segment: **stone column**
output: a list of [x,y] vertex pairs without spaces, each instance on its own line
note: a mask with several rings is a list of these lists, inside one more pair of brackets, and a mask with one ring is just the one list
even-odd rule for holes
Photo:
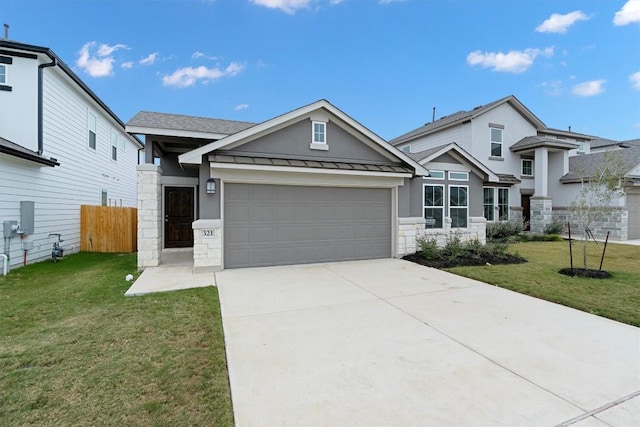
[[471,233],[468,237],[467,241],[477,239],[482,245],[486,244],[486,226],[487,222],[486,218],[482,217],[469,217]]
[[398,244],[397,257],[401,257],[405,255],[412,254],[419,250],[416,243],[416,239],[421,235],[425,228],[425,219],[421,217],[410,217],[406,218],[398,218]]
[[193,222],[192,226],[194,235],[194,246],[193,250],[194,264],[193,273],[213,272],[222,270],[222,220],[218,219],[200,219]]
[[546,226],[552,222],[552,199],[549,197],[534,196],[530,198],[530,208],[531,212],[530,219],[530,232],[542,234]]
[[157,166],[152,164],[137,165],[138,220],[138,269],[142,269],[159,265],[162,246],[162,235],[161,231],[162,221],[161,215],[162,211],[161,201],[162,201],[160,178],[162,174],[162,170]]

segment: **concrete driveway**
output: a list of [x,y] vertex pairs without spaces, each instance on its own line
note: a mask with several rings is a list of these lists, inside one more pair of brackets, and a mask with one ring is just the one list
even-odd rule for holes
[[215,273],[221,301],[235,419],[238,426],[366,426],[513,425],[640,426],[640,329],[402,260],[378,260],[232,270]]

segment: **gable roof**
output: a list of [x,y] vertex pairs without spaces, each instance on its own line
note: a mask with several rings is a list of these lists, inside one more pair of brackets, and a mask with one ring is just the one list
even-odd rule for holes
[[200,134],[196,137],[203,137],[206,139],[219,139],[246,129],[255,125],[255,123],[220,119],[208,118],[174,114],[144,111],[140,111],[130,120],[126,124],[126,132],[153,135],[176,136],[178,135],[170,135],[171,131],[181,131],[177,133],[184,137],[184,131]]
[[[619,151],[608,151],[586,154],[569,157],[569,168],[570,172],[564,175],[559,181],[565,183],[581,182],[582,178],[586,179],[591,178],[605,161],[608,154],[612,152],[617,152]],[[627,175],[640,164],[640,139],[636,139],[617,143],[621,148],[625,163],[624,175]]]
[[434,160],[446,153],[454,153],[453,157],[460,161],[467,163],[486,174],[488,178],[488,182],[500,182],[499,176],[492,171],[478,160],[455,143],[450,143],[439,146],[430,148],[421,152],[411,154],[412,158],[420,163],[420,164],[425,165],[429,162]]
[[[121,120],[95,93],[73,72],[69,66],[49,48],[21,43],[4,39],[0,39],[0,48],[4,48],[22,51],[31,52],[35,54],[42,54],[48,57],[82,90],[94,101],[98,104],[100,108],[125,130],[125,125]],[[130,136],[141,149],[145,145],[136,137],[132,135]],[[0,49],[0,53],[11,54],[11,52]]]
[[398,159],[410,165],[418,175],[427,175],[428,171],[412,158],[389,144],[380,137],[327,101],[323,99],[260,123],[183,154],[178,157],[179,163],[190,164],[201,164],[203,155],[224,148],[231,148],[253,140],[283,128],[304,118],[320,110],[324,110],[332,115],[344,124],[353,135],[372,142],[374,149],[389,158]]
[[547,126],[538,118],[523,104],[513,95],[508,96],[484,105],[478,106],[471,110],[458,112],[441,118],[400,136],[390,141],[392,145],[396,146],[400,144],[405,143],[425,135],[451,127],[473,119],[507,102],[538,129],[543,129]]

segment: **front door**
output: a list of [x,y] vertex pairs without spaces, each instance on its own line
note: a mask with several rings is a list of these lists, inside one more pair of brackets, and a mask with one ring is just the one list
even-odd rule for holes
[[165,239],[165,248],[181,248],[193,246],[193,238],[192,223],[194,220],[194,189],[185,187],[165,187],[164,197],[165,203]]
[[521,195],[521,203],[523,219],[523,224],[525,232],[530,230],[530,201],[531,195]]

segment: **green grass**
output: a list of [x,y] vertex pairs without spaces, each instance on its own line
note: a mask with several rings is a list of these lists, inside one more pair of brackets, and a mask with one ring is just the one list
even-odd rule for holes
[[233,425],[233,419],[217,290],[213,287],[137,297],[123,297],[131,283],[125,281],[126,274],[136,272],[136,254],[125,255],[81,253],[66,257],[57,263],[45,262],[14,270],[8,276],[0,277],[0,425],[110,425],[114,426],[159,425]]
[[[530,262],[523,264],[499,265],[475,267],[458,267],[447,269],[447,271],[560,304],[636,326],[640,326],[640,246],[609,244],[602,268],[613,275],[608,279],[598,279],[571,277],[559,274],[558,270],[570,266],[569,247],[567,242],[527,242],[510,245],[509,252],[522,256]],[[588,254],[588,268],[597,269],[599,265],[603,244],[589,243]],[[582,242],[575,242],[573,247],[574,255],[574,267],[582,267]]]

